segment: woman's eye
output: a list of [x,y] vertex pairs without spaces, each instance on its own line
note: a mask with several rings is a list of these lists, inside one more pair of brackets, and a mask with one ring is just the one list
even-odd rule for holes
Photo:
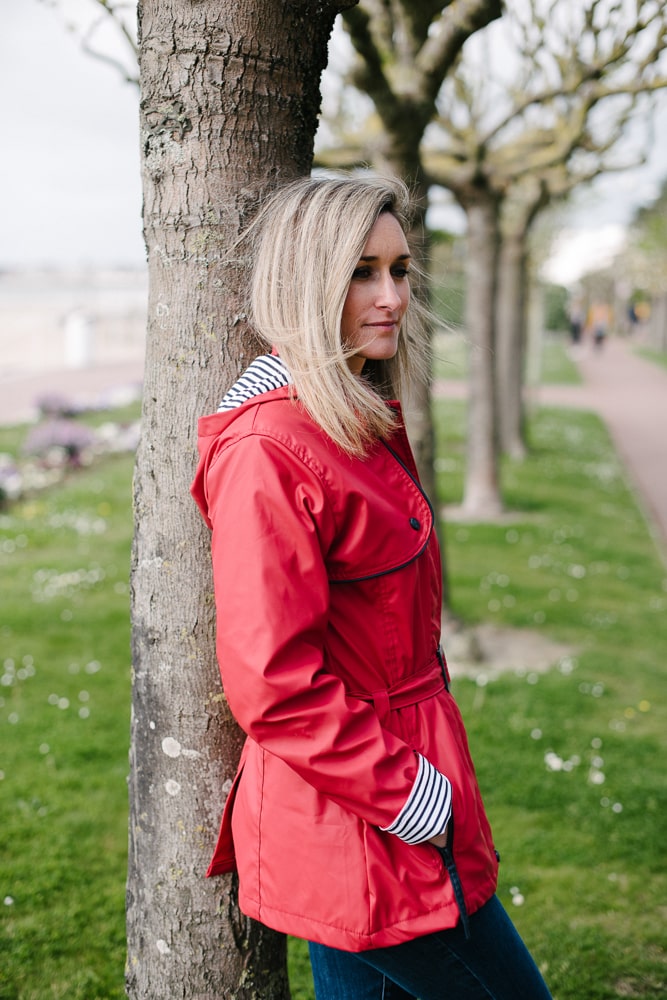
[[[372,267],[365,265],[355,269],[352,275],[352,279],[363,280],[372,277],[374,272]],[[405,265],[402,264],[391,267],[391,273],[392,277],[399,279],[408,277],[409,273],[409,268]]]

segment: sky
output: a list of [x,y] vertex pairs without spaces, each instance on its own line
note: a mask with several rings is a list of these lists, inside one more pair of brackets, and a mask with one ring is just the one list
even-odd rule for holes
[[0,159],[0,189],[4,206],[0,223],[0,267],[79,266],[140,266],[146,263],[142,237],[137,88],[123,82],[119,72],[85,54],[77,38],[65,28],[65,18],[92,6],[88,0],[66,0],[64,12],[51,8],[42,0],[0,0],[0,74],[5,111],[3,155]]
[[[113,68],[86,55],[75,35],[66,28],[67,19],[82,22],[95,9],[92,0],[61,0],[56,8],[52,0],[0,0],[0,78],[5,99],[3,109],[5,145],[0,162],[0,189],[4,195],[0,227],[0,268],[144,266],[145,254],[142,237],[137,91]],[[582,267],[616,249],[634,209],[655,197],[661,180],[667,176],[667,92],[662,102],[653,152],[647,167],[611,176],[579,195],[575,207],[563,220],[564,230],[550,262],[549,277],[568,283],[575,280]],[[101,33],[100,42],[108,48],[111,38]]]

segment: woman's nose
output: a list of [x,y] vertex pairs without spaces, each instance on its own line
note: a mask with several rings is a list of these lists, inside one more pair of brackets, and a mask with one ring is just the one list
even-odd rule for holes
[[376,304],[381,307],[394,310],[400,306],[402,301],[400,296],[393,276],[389,273],[382,276],[380,284],[377,291]]

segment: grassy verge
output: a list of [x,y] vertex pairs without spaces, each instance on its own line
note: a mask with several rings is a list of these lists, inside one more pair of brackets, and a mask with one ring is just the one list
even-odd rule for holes
[[[618,997],[658,998],[667,995],[664,912],[667,883],[663,847],[667,800],[664,772],[667,726],[667,596],[664,570],[602,426],[591,414],[541,410],[531,422],[532,457],[503,468],[505,494],[513,519],[498,525],[447,524],[447,545],[454,613],[467,622],[491,621],[519,628],[538,628],[574,650],[547,674],[509,674],[488,683],[458,680],[456,687],[502,860],[500,895],[545,972],[557,1000],[611,1000]],[[123,996],[129,674],[128,592],[131,458],[114,456],[72,476],[65,484],[0,516],[1,616],[0,707],[0,999],[5,1000],[116,1000]],[[445,503],[459,502],[463,469],[463,404],[440,402],[439,411],[440,486]],[[304,944],[291,941],[290,958],[294,1000],[313,1000]]]
[[[532,355],[528,366],[531,371],[530,381],[538,381],[542,384],[578,384],[581,380],[576,366],[571,360],[564,349],[567,339],[565,334],[545,333],[533,358]],[[463,332],[456,330],[436,336],[433,348],[433,364],[434,374],[437,379],[458,380],[467,378],[469,342]]]
[[[538,628],[575,651],[548,674],[507,675],[487,685],[458,681],[457,694],[467,721],[474,758],[502,856],[500,894],[535,953],[558,999],[667,996],[667,958],[662,930],[667,882],[662,844],[667,808],[663,765],[667,743],[667,584],[664,568],[602,426],[593,415],[546,409],[531,423],[532,455],[524,464],[507,463],[503,470],[504,492],[513,520],[502,525],[448,525],[447,540],[454,612],[468,622],[492,621],[519,628]],[[439,453],[448,457],[439,482],[446,502],[461,501],[463,405],[441,403]]]
[[97,467],[73,474],[65,484],[14,507],[0,517],[0,587],[2,652],[0,666],[0,996],[4,1000],[39,1000],[57,997],[90,1000],[124,997],[124,889],[127,830],[127,766],[130,679],[128,573],[129,565],[131,456],[107,458]]
[[636,352],[639,356],[663,368],[667,368],[667,352],[654,350],[649,348],[638,348]]

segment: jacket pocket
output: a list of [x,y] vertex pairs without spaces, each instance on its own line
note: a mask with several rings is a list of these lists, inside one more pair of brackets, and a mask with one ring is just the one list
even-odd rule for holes
[[245,763],[243,754],[241,761],[224,805],[220,828],[212,860],[206,873],[206,877],[227,873],[236,870],[236,859],[232,834],[232,814],[234,805]]

